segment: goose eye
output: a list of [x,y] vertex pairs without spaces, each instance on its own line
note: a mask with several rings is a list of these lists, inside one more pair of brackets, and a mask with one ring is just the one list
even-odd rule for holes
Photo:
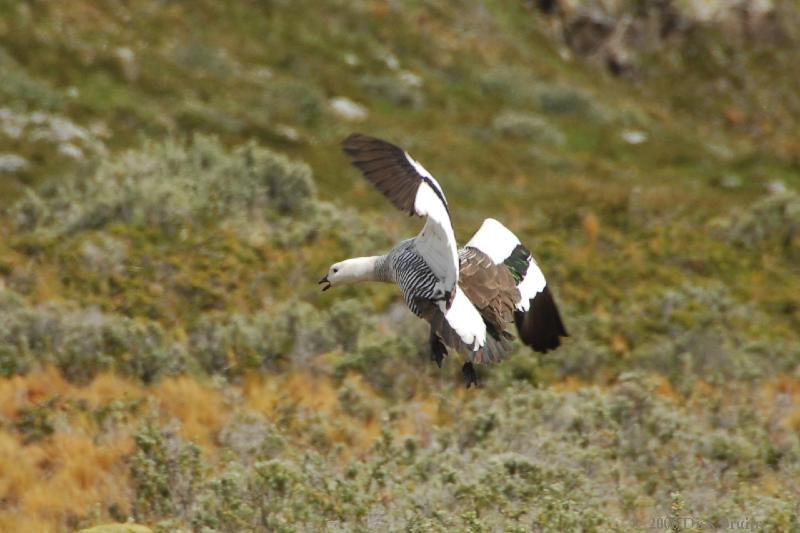
[[339,269],[337,268],[333,268],[333,273],[337,273]]

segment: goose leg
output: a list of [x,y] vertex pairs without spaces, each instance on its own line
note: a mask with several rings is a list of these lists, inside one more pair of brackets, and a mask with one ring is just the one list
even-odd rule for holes
[[443,360],[447,355],[447,349],[442,340],[432,329],[430,335],[430,351],[431,349],[430,357],[431,361],[435,362],[440,369],[441,369]]
[[465,362],[462,368],[462,373],[464,377],[467,389],[473,384],[479,388],[478,377],[476,370],[471,362]]

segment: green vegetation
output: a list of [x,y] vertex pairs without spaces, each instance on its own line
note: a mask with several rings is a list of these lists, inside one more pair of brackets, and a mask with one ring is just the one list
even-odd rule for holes
[[[663,519],[679,530],[687,517],[710,523],[749,519],[765,531],[796,531],[800,472],[800,175],[800,9],[795,2],[769,2],[769,11],[737,12],[710,3],[666,2],[663,9],[636,3],[561,2],[553,13],[541,2],[219,2],[123,3],[99,0],[31,4],[0,0],[0,451],[0,531],[68,531],[131,519],[156,531],[632,531]],[[480,370],[484,388],[464,391],[455,360],[439,370],[428,359],[425,325],[407,313],[392,286],[361,286],[320,293],[316,281],[334,260],[380,252],[417,231],[419,220],[402,218],[349,167],[337,144],[352,130],[386,137],[409,149],[444,186],[461,243],[489,216],[500,219],[524,239],[551,280],[571,337],[558,351],[540,357],[518,346],[507,362]]]
[[[750,484],[777,456],[782,468],[787,458],[771,448],[769,436],[748,405],[737,402],[726,405],[726,422],[704,419],[717,399],[704,399],[685,409],[658,397],[653,386],[639,376],[627,375],[608,392],[590,388],[569,395],[511,385],[501,397],[460,405],[443,397],[440,407],[458,420],[454,427],[430,428],[426,437],[397,438],[389,428],[394,409],[383,414],[385,428],[364,459],[341,464],[342,446],[294,447],[281,430],[258,418],[233,419],[224,431],[226,442],[239,438],[249,446],[221,462],[202,484],[195,487],[196,468],[190,443],[169,444],[170,434],[154,434],[150,426],[143,427],[137,439],[156,439],[139,445],[133,464],[134,479],[164,480],[164,491],[151,497],[150,487],[137,487],[145,509],[138,515],[166,530],[190,522],[196,531],[207,527],[214,531],[307,530],[354,526],[365,531],[433,531],[464,530],[627,531],[632,523],[645,525],[651,517],[670,514],[670,490],[684,498],[683,515],[716,522],[735,516],[750,516],[770,531],[789,531],[798,526],[795,502],[754,494]],[[165,446],[174,454],[158,472],[141,471],[161,462]],[[183,510],[147,507],[165,501],[187,505]]]

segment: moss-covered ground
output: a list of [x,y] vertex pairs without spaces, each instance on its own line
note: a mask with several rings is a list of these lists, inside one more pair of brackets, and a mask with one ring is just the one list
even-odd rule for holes
[[[537,2],[433,0],[408,2],[224,2],[0,1],[0,531],[67,531],[127,519],[164,531],[623,531],[703,528],[747,521],[765,531],[800,531],[800,6],[775,1],[770,38],[740,30],[732,39],[729,23],[689,21],[658,47],[642,49],[633,72],[619,78],[567,45],[558,18],[539,11]],[[506,224],[532,249],[552,285],[571,336],[558,351],[542,356],[517,347],[507,362],[481,370],[482,389],[464,390],[457,360],[439,370],[428,360],[425,326],[407,313],[392,286],[358,286],[320,293],[316,282],[333,261],[377,253],[417,231],[420,222],[397,213],[350,168],[338,145],[353,130],[384,137],[406,147],[444,186],[461,243],[490,215]],[[642,2],[618,2],[631,21],[651,16]]]

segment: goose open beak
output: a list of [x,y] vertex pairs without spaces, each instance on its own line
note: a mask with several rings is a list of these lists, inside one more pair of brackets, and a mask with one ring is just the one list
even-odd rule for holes
[[318,283],[319,284],[327,283],[327,285],[322,288],[322,290],[323,292],[331,288],[331,285],[328,279],[326,274]]

